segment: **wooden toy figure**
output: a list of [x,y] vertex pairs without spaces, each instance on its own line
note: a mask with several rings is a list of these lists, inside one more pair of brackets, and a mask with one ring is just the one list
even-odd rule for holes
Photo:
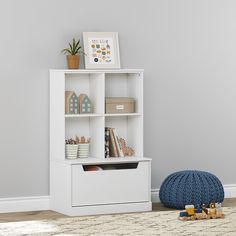
[[221,215],[223,213],[222,209],[222,205],[223,204],[219,203],[214,204],[216,205],[216,214]]
[[77,114],[78,112],[78,98],[76,94],[74,93],[76,92],[70,91],[65,91],[65,114]]
[[209,215],[215,215],[216,213],[216,208],[215,203],[210,203],[209,213],[208,211]]
[[208,209],[207,209],[205,204],[203,204],[205,203],[201,204],[202,213],[203,212],[208,215]]
[[194,215],[195,211],[194,210],[194,205],[187,205],[185,206],[186,212],[187,212],[189,216]]
[[80,114],[83,114],[92,113],[92,105],[91,101],[87,95],[85,94],[80,94],[78,99],[79,103],[79,110]]
[[199,214],[197,213],[202,213],[202,210],[200,204],[196,204],[195,211],[195,213]]

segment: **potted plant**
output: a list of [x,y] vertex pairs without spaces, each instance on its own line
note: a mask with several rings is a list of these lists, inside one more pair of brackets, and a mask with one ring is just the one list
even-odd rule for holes
[[89,152],[90,140],[92,139],[88,138],[87,141],[83,135],[81,138],[80,138],[76,136],[76,142],[78,145],[78,157],[81,158],[86,158],[89,156]]
[[76,40],[74,37],[71,43],[69,43],[69,48],[64,48],[61,52],[65,54],[69,54],[67,56],[67,60],[68,68],[71,69],[78,69],[79,67],[80,58],[80,54],[85,54],[82,50],[81,46],[80,45],[80,39]]
[[74,139],[70,138],[72,139],[65,140],[65,150],[66,158],[68,159],[85,158],[89,156],[89,152],[90,138],[86,139],[84,136],[80,137],[76,136],[76,138]]
[[78,155],[78,145],[76,141],[77,140],[71,139],[67,140],[65,142],[65,150],[66,158],[69,159],[76,159]]

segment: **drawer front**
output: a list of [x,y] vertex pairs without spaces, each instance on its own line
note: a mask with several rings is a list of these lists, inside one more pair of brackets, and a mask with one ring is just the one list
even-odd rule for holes
[[150,191],[150,185],[149,178],[150,173],[149,162],[139,162],[137,168],[133,169],[102,170],[98,171],[85,171],[82,165],[72,165],[72,206],[93,205],[106,204],[125,203],[134,202],[149,201]]

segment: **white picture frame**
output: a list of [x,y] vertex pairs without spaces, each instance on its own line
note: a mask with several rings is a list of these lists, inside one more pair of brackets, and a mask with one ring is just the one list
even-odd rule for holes
[[120,69],[120,56],[119,51],[118,32],[83,32],[83,40],[85,56],[85,68],[88,69]]

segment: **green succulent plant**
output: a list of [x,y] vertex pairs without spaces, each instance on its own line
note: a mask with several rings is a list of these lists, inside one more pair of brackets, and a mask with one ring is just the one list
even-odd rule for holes
[[74,37],[71,43],[69,43],[69,47],[67,48],[62,49],[61,53],[72,55],[82,54],[86,55],[85,54],[83,51],[81,46],[80,45],[80,39],[76,40]]

